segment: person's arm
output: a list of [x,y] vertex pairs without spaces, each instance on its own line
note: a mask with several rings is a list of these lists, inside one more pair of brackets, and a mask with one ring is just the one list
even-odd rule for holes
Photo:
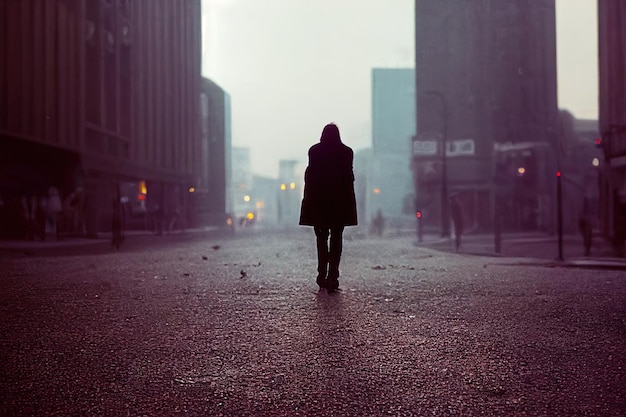
[[352,150],[350,150],[350,164],[351,178],[353,183],[355,180],[354,171],[353,166],[354,154]]

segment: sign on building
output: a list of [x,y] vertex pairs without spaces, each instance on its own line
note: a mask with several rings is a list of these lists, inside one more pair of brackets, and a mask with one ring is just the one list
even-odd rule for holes
[[437,142],[433,140],[422,140],[424,141],[415,140],[413,143],[413,155],[430,156],[437,154]]
[[475,143],[473,139],[459,139],[447,143],[447,149],[446,156],[470,156],[475,154]]
[[[457,139],[459,140],[448,141],[446,144],[446,157],[467,156],[475,155],[475,143],[473,139]],[[437,155],[438,151],[438,140],[413,140],[413,156],[430,156]]]

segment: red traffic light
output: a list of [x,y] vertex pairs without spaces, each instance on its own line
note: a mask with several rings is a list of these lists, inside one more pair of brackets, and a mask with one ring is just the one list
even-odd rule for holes
[[602,143],[602,142],[601,138],[596,138],[595,141],[594,140],[596,146],[600,146]]
[[421,211],[417,211],[416,213],[416,217],[417,219],[421,219],[422,217],[422,213]]

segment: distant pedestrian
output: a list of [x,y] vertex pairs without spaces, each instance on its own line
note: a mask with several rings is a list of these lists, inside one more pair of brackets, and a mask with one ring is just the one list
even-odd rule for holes
[[155,233],[158,235],[162,235],[163,231],[164,221],[164,212],[162,207],[161,204],[156,204],[153,214],[154,218]]
[[459,251],[461,244],[461,237],[463,233],[464,226],[463,225],[463,208],[460,201],[458,194],[452,194],[450,197],[450,214],[454,225],[455,239],[455,247],[457,252]]
[[584,250],[585,256],[589,256],[592,243],[592,222],[591,209],[589,200],[586,196],[583,200],[583,206],[579,218],[578,226],[583,239]]
[[25,199],[27,222],[27,227],[26,240],[33,240],[37,237],[43,241],[45,238],[45,213],[40,200],[37,195],[31,195]]
[[36,226],[36,233],[41,241],[45,241],[46,235],[46,219],[47,201],[47,197],[41,195],[37,197],[34,218]]
[[179,221],[181,215],[182,209],[180,204],[176,204],[176,206],[174,210],[171,214],[169,220],[167,231],[168,234],[172,232],[177,225]]
[[345,226],[357,225],[357,216],[354,186],[353,159],[353,150],[349,147],[342,143],[338,127],[332,123],[325,126],[322,132],[320,142],[312,146],[308,152],[309,161],[305,173],[305,185],[299,225],[313,226],[316,237],[318,265],[317,283],[321,289],[325,288],[332,293],[339,288],[339,267],[342,250],[342,235]]
[[23,222],[25,226],[25,234],[24,236],[25,240],[33,240],[33,225],[31,205],[31,199],[29,195],[24,195],[21,200],[22,210],[22,214]]
[[51,233],[58,239],[60,235],[60,224],[59,226],[62,210],[62,205],[61,198],[59,194],[59,190],[55,187],[49,187],[48,192],[48,200],[46,209],[47,213],[47,222],[50,227]]
[[124,239],[123,229],[124,221],[124,214],[122,205],[119,196],[113,199],[112,204],[112,245],[116,248],[114,249],[119,249]]
[[384,228],[385,224],[385,220],[382,214],[382,213],[381,209],[378,209],[376,214],[372,219],[371,223],[370,232],[371,234],[375,234],[379,237],[383,235]]

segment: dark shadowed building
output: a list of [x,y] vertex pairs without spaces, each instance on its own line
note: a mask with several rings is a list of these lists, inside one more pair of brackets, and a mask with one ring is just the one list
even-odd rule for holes
[[210,79],[202,78],[201,94],[202,136],[200,150],[196,155],[199,173],[197,190],[193,197],[197,224],[202,225],[207,224],[224,226],[232,209],[232,178],[231,155],[232,150],[231,127],[231,113],[230,96],[218,85]]
[[578,233],[578,221],[584,205],[588,205],[589,212],[592,217],[592,227],[597,231],[604,227],[603,221],[599,215],[599,183],[601,166],[603,162],[602,151],[597,143],[599,137],[598,120],[576,119],[572,114],[565,110],[561,110],[559,116],[558,138],[560,161],[560,170],[564,179],[562,185],[563,213],[562,211],[563,231],[570,233]]
[[598,0],[599,82],[599,126],[602,137],[602,146],[605,156],[602,172],[601,195],[601,217],[604,221],[603,234],[613,241],[617,254],[623,257],[626,238],[626,76],[626,3],[622,0]]
[[[417,133],[413,149],[418,201],[441,201],[435,212],[448,212],[442,193],[460,192],[466,209],[468,228],[491,228],[493,219],[491,201],[494,172],[494,143],[542,142],[554,147],[556,138],[557,106],[555,13],[554,0],[477,0],[469,1],[447,0],[415,0],[416,39],[416,103]],[[442,187],[444,165],[447,172],[447,183]],[[442,149],[445,141],[449,157],[444,159]]]
[[0,2],[0,125],[0,187],[5,200],[24,194],[44,194],[51,185],[58,188],[64,198],[79,190],[84,190],[84,222],[73,232],[84,233],[110,229],[112,201],[120,195],[126,198],[128,214],[137,214],[158,208],[163,214],[174,211],[187,204],[188,190],[195,182],[196,172],[194,157],[198,145],[199,127],[200,55],[201,51],[200,0],[153,0],[147,1],[79,0],[5,1]]

